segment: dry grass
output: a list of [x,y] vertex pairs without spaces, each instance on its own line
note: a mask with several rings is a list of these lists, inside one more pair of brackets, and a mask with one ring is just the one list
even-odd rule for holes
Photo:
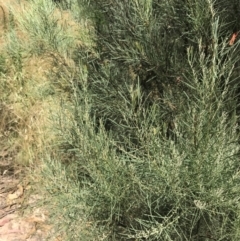
[[[58,112],[59,103],[66,97],[61,88],[69,83],[62,84],[55,86],[56,82],[61,83],[57,74],[60,69],[69,73],[69,69],[75,69],[74,63],[71,59],[71,48],[62,53],[57,50],[37,55],[33,53],[34,48],[39,44],[24,27],[22,23],[17,20],[21,20],[20,16],[27,13],[32,7],[31,2],[21,1],[20,5],[18,1],[10,0],[0,1],[0,38],[1,48],[0,53],[4,59],[4,66],[7,71],[0,76],[2,84],[0,88],[1,104],[0,114],[1,120],[0,125],[1,135],[0,139],[6,148],[11,146],[15,154],[14,162],[20,164],[26,165],[39,163],[39,161],[46,151],[54,152],[53,141],[56,137],[53,128],[54,124],[50,117]],[[59,19],[58,24],[72,36],[74,47],[83,43],[79,33],[82,28],[79,24],[72,19],[69,12],[56,9],[54,15]],[[12,52],[8,50],[14,48],[13,38],[8,34],[13,30],[10,25],[14,18],[14,29],[17,39],[14,39],[21,47],[19,60],[14,59]]]
[[[60,41],[56,43],[57,48],[52,47],[49,40],[33,34],[35,28],[29,29],[26,28],[26,23],[31,24],[26,18],[34,9],[35,5],[30,1],[4,0],[0,0],[0,112],[0,156],[1,160],[7,157],[11,161],[11,165],[24,172],[24,179],[31,180],[37,183],[34,187],[30,188],[26,193],[31,193],[37,189],[37,193],[43,197],[47,195],[40,187],[44,180],[40,173],[42,165],[42,160],[46,156],[63,160],[67,157],[58,155],[58,149],[59,137],[56,133],[56,121],[54,118],[59,115],[62,102],[67,103],[70,96],[68,90],[71,83],[78,71],[73,60],[74,51],[79,47],[91,47],[92,43],[88,34],[89,29],[77,22],[72,16],[69,11],[65,11],[55,8],[53,15],[49,16],[53,21],[56,20],[60,30]],[[66,35],[68,37],[66,44],[61,42],[61,37]],[[62,235],[59,240],[64,240]],[[64,114],[68,115],[68,109]],[[57,41],[59,36],[56,36]]]

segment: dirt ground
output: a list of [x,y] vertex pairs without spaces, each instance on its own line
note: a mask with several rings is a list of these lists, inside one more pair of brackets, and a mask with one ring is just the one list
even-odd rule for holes
[[[7,150],[2,150],[0,153],[0,241],[44,241],[51,233],[52,229],[50,225],[47,225],[47,213],[39,208],[35,207],[36,202],[41,198],[35,195],[28,195],[28,189],[31,188],[27,181],[24,179],[20,169],[12,167],[11,156],[9,155]],[[30,210],[32,211],[24,211],[26,204]]]

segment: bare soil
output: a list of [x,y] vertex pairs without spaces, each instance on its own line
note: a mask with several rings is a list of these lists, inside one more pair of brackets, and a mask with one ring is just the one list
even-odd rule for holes
[[[0,153],[0,241],[42,241],[47,240],[47,237],[51,234],[52,230],[51,226],[47,224],[47,213],[42,209],[36,207],[35,203],[42,198],[33,194],[29,195],[29,190],[31,188],[27,181],[23,177],[21,169],[17,167],[13,168],[11,158],[6,150],[3,149]],[[27,204],[28,209],[25,210]]]

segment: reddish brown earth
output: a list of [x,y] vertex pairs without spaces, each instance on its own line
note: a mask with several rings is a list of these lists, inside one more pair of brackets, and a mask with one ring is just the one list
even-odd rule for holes
[[26,181],[22,177],[21,171],[13,168],[10,161],[6,160],[9,158],[4,157],[4,151],[0,152],[0,241],[44,241],[51,234],[52,230],[51,226],[47,224],[47,213],[39,208],[36,207],[36,202],[42,198],[35,195],[29,195],[29,189],[31,188]]

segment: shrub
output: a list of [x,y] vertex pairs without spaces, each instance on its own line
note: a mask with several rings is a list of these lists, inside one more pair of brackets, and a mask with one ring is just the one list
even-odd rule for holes
[[[72,227],[68,240],[84,239],[76,225],[80,215],[91,223],[90,228],[99,240],[219,240],[239,240],[240,233],[238,228],[240,220],[239,199],[239,166],[238,155],[239,151],[238,108],[238,42],[229,47],[229,33],[225,30],[230,18],[224,16],[221,3],[209,0],[203,1],[187,1],[181,4],[177,1],[110,1],[89,1],[88,9],[95,24],[97,39],[94,53],[79,49],[78,60],[81,65],[80,81],[73,84],[73,104],[71,108],[63,105],[62,114],[59,119],[59,130],[63,140],[62,150],[73,154],[73,158],[66,167],[58,165],[58,170],[68,170],[69,182],[75,181],[74,187],[79,186],[79,192],[74,188],[66,191],[63,187],[54,191],[65,201],[67,196],[72,204],[63,211],[66,218],[72,213],[77,216],[69,217],[60,228],[67,224]],[[85,217],[82,213],[83,205],[85,209]],[[58,186],[57,182],[51,185]]]

